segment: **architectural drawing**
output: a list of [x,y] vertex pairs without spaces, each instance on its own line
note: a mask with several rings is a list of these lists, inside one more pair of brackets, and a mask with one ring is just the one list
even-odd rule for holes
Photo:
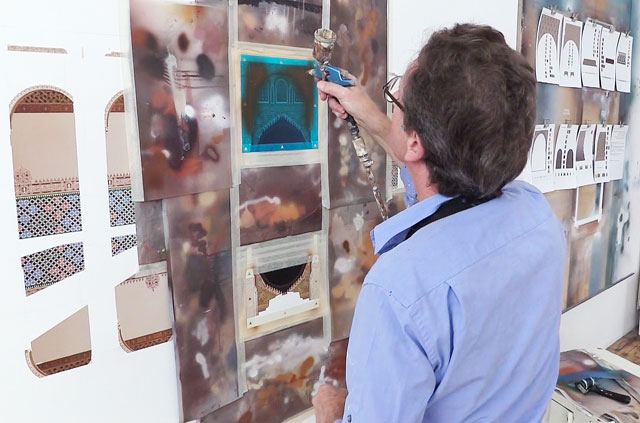
[[576,173],[576,160],[577,140],[579,125],[568,125],[564,124],[559,126],[555,148],[554,171],[554,189],[558,190],[563,189],[571,189],[576,188],[577,184]]
[[559,85],[562,86],[579,88],[582,86],[581,77],[581,49],[582,27],[583,25],[581,21],[566,18],[563,20],[562,43],[562,48],[560,54],[560,60]]
[[604,28],[590,19],[585,22],[582,37],[582,64],[581,68],[583,84],[586,87],[600,87],[600,75],[601,35]]
[[593,170],[593,148],[596,125],[581,125],[578,133],[576,151],[576,173],[577,185],[580,186],[589,185],[594,183]]
[[610,181],[608,162],[612,125],[598,125],[596,131],[594,146],[594,179],[596,183],[605,182]]
[[553,156],[554,148],[555,125],[536,125],[534,132],[531,150],[529,157],[532,181],[532,184],[539,188],[543,192],[549,192],[553,190],[554,186]]
[[541,13],[537,32],[536,53],[536,77],[539,82],[543,82],[557,84],[559,76],[559,58],[561,46],[561,38],[560,40],[563,19],[563,15],[549,9],[543,8]]
[[620,33],[612,29],[604,28],[601,34],[600,47],[601,54],[600,69],[600,79],[602,88],[611,91],[615,91],[615,86],[616,78],[615,74],[616,70],[617,50]]

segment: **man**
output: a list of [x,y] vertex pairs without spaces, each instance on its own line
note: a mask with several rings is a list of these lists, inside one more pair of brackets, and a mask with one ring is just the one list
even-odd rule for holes
[[487,26],[458,25],[433,34],[400,82],[398,92],[385,91],[394,108],[390,122],[360,88],[345,88],[326,82],[317,82],[323,99],[328,98],[333,113],[344,119],[349,112],[397,162],[403,163],[415,188],[417,203],[377,226],[371,234],[379,259],[365,279],[355,312],[347,358],[347,393],[324,384],[314,399],[317,423],[378,423],[541,422],[555,385],[559,362],[559,331],[565,263],[564,231],[541,193],[533,186],[515,180],[526,163],[535,121],[536,83],[533,71],[521,55],[508,47],[501,33]]

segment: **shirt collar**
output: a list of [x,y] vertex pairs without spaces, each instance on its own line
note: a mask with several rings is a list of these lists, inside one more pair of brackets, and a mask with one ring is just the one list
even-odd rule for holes
[[406,235],[412,226],[435,213],[441,204],[452,198],[440,194],[436,194],[428,198],[415,204],[376,226],[371,232],[371,237],[373,244],[375,254],[381,254],[392,249],[406,239]]

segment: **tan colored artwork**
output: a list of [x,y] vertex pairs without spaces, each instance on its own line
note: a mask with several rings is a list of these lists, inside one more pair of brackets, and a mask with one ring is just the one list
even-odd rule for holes
[[26,92],[16,101],[11,114],[11,143],[13,154],[14,177],[19,237],[23,239],[80,231],[82,228],[74,117],[72,100],[69,96],[53,87],[46,87]]

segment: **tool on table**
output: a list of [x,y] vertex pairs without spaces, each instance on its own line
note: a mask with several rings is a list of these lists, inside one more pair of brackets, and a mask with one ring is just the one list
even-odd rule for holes
[[575,383],[576,387],[582,394],[586,394],[590,392],[593,392],[610,399],[620,402],[624,404],[629,404],[631,400],[631,397],[626,395],[621,394],[604,389],[598,386],[595,379],[592,377],[588,377],[590,378],[583,379]]
[[[345,77],[341,69],[328,64],[337,38],[335,32],[329,29],[322,28],[315,31],[314,36],[314,43],[313,56],[317,63],[315,67],[310,73],[317,78],[323,80],[339,84],[346,87],[354,86],[355,82]],[[388,218],[388,215],[384,201],[374,176],[372,167],[374,162],[370,158],[363,139],[360,134],[359,128],[354,118],[349,114],[346,119],[349,125],[352,138],[352,142],[358,157],[367,172],[367,178],[372,187],[373,193],[381,215],[384,221]]]

